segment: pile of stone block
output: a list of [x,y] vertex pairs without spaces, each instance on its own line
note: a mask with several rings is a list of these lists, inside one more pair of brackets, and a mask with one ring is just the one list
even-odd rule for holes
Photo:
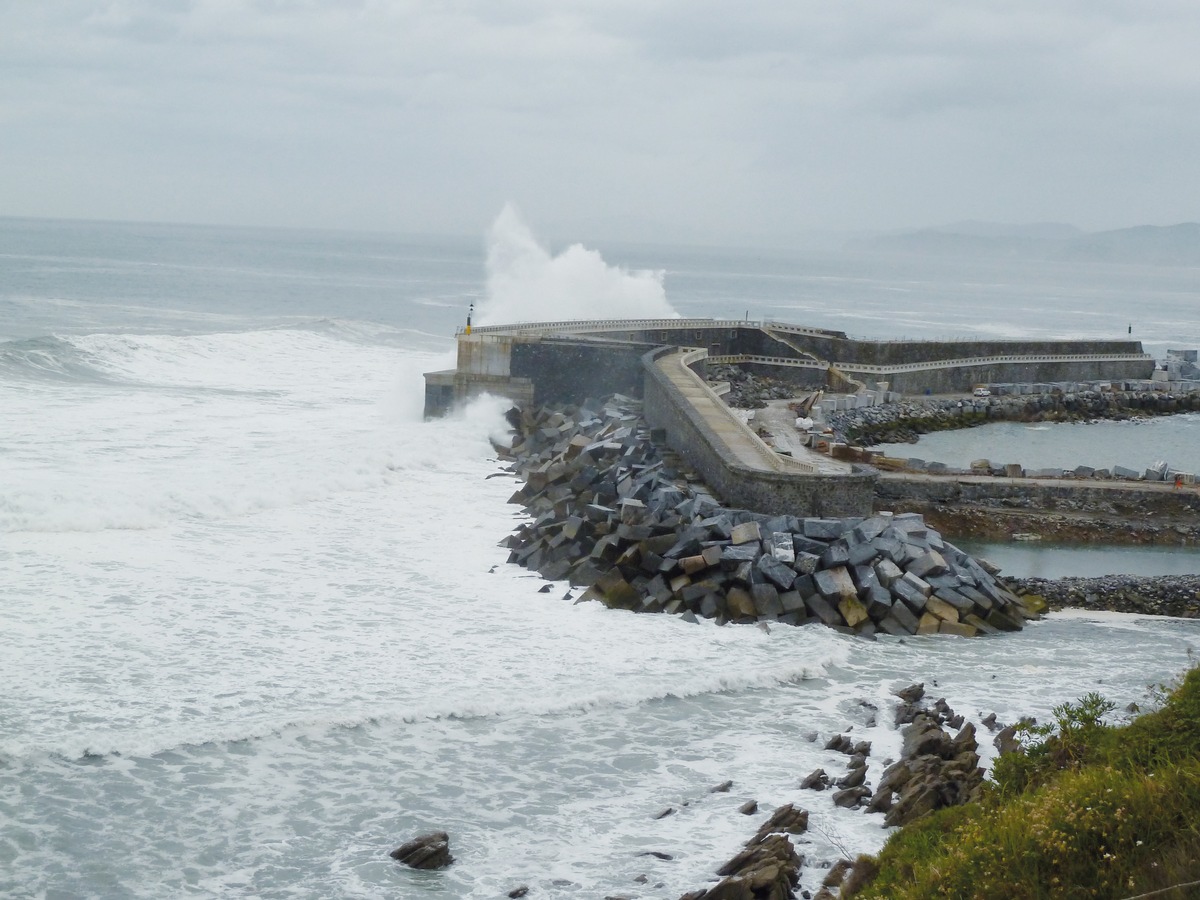
[[943,539],[916,514],[881,513],[864,519],[800,518],[724,508],[671,466],[651,441],[636,401],[616,396],[603,404],[590,401],[578,408],[513,412],[509,417],[517,432],[511,452],[513,470],[525,483],[511,499],[523,505],[530,519],[505,540],[511,561],[537,571],[547,579],[587,587],[580,600],[597,600],[613,608],[715,619],[721,623],[777,622],[795,625],[817,623],[865,635],[949,634],[971,636],[1017,630],[1032,613],[990,570]]

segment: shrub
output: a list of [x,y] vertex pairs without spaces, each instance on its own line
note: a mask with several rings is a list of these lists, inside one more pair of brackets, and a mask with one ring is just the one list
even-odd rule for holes
[[857,882],[864,882],[852,896],[896,900],[923,898],[1122,898],[1200,880],[1200,670],[1193,668],[1167,696],[1161,708],[1117,729],[1103,722],[1114,706],[1095,693],[1055,709],[1053,725],[1029,728],[1027,749],[1001,758],[994,769],[995,780],[979,803],[943,810],[896,832]]

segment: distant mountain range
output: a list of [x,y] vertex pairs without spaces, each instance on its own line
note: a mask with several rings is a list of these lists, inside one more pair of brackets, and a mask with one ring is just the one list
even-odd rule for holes
[[854,240],[847,244],[847,249],[886,253],[1072,261],[1076,260],[1153,265],[1200,266],[1200,223],[1192,222],[1169,226],[1147,226],[1088,233],[1067,224],[1043,223],[1020,225],[980,222],[964,222],[942,227]]

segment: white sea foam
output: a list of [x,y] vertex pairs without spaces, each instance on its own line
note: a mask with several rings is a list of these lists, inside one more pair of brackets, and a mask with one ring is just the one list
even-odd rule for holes
[[630,271],[607,264],[598,252],[575,243],[554,256],[540,244],[512,205],[506,205],[490,229],[487,257],[487,295],[477,312],[477,324],[484,325],[520,322],[557,321],[593,318],[665,318],[679,316],[667,301],[661,271]]
[[[827,630],[700,625],[564,601],[568,588],[508,565],[498,541],[515,523],[511,483],[489,459],[505,402],[485,397],[444,421],[420,422],[420,373],[450,366],[425,313],[409,297],[394,332],[370,328],[371,313],[330,301],[339,318],[303,320],[289,305],[196,326],[208,335],[176,334],[188,314],[121,309],[126,283],[109,302],[47,306],[64,327],[19,322],[15,334],[65,336],[46,351],[59,374],[0,379],[0,768],[0,896],[498,897],[522,883],[548,899],[640,892],[669,897],[704,886],[774,806],[793,801],[813,812],[800,851],[815,861],[877,848],[885,835],[878,817],[831,807],[827,795],[799,792],[798,780],[818,766],[837,774],[846,759],[822,747],[835,731],[872,741],[871,781],[899,748],[891,691],[915,680],[968,716],[1045,716],[1053,705],[1097,689],[1123,705],[1180,670],[1200,643],[1200,622],[1062,614],[999,641],[931,637],[865,642]],[[385,853],[409,835],[446,827],[459,863],[440,874],[397,868]],[[556,258],[542,251],[541,268],[604,267],[586,252]],[[457,268],[442,288],[420,288],[447,298],[464,296]],[[93,296],[97,284],[66,282],[46,291]],[[201,283],[187,299],[199,309],[214,286]],[[741,816],[736,807],[753,797],[764,816]],[[687,311],[728,315],[728,308],[703,309],[694,292]],[[719,279],[712,293],[727,308],[731,289]],[[889,307],[878,306],[875,324],[889,328]],[[648,848],[672,854],[670,861],[637,855]],[[729,777],[730,794],[707,791]],[[133,315],[144,327],[117,327]]]

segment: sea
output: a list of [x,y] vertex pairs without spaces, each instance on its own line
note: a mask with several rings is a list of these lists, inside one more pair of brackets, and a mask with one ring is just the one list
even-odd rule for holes
[[[477,236],[398,235],[0,218],[0,896],[20,898],[496,898],[525,885],[535,898],[672,897],[708,885],[774,807],[791,802],[811,810],[802,886],[814,890],[830,860],[877,850],[888,835],[879,816],[834,808],[827,794],[799,790],[800,780],[819,766],[837,777],[846,758],[822,747],[837,732],[872,742],[870,783],[899,749],[892,692],[916,681],[969,718],[1047,716],[1054,706],[1097,690],[1124,708],[1190,666],[1200,645],[1200,621],[1101,613],[1058,612],[1014,635],[972,640],[936,636],[868,641],[824,629],[697,624],[573,603],[567,587],[508,564],[500,541],[522,518],[491,442],[505,439],[504,401],[485,397],[441,420],[422,421],[422,373],[452,366],[455,330],[467,319],[672,315],[778,319],[872,337],[1136,337],[1152,352],[1200,345],[1196,270],[1005,261],[917,260],[786,249],[558,244],[542,241],[518,218],[504,215]],[[448,831],[455,864],[441,871],[412,871],[387,857],[403,841],[430,830]],[[1181,417],[1155,425],[1176,436],[1197,426]]]

